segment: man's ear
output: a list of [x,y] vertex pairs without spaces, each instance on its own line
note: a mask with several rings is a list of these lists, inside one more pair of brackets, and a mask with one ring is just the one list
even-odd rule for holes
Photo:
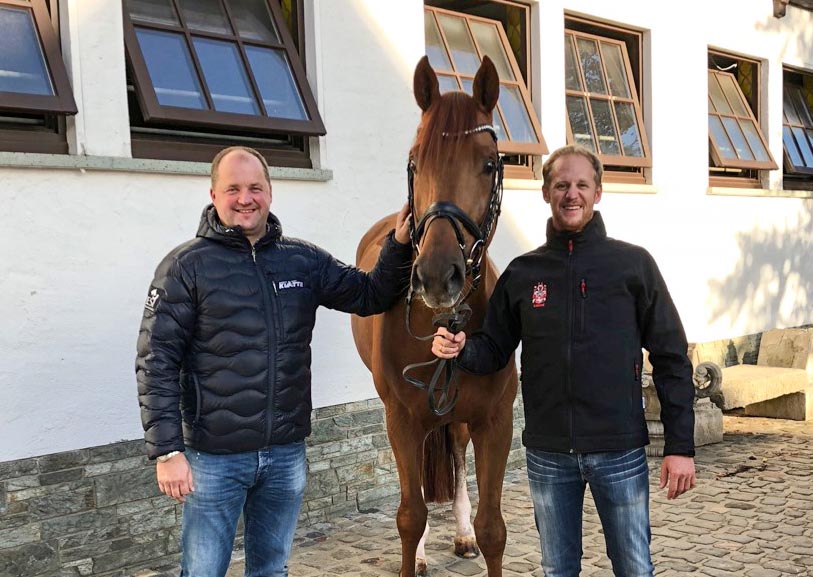
[[548,190],[543,185],[542,189],[543,197],[546,203],[550,204],[550,196]]
[[594,204],[598,204],[600,202],[602,195],[602,187],[599,185],[596,190],[595,199]]

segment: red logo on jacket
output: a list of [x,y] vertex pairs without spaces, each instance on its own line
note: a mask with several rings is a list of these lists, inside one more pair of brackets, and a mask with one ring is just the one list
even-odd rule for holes
[[544,282],[540,282],[534,286],[532,294],[532,304],[534,308],[544,307],[546,302],[547,296],[547,287]]

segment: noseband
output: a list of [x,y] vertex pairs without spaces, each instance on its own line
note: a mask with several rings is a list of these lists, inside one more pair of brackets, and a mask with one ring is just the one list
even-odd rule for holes
[[[464,302],[478,287],[481,280],[481,267],[487,244],[500,214],[503,188],[503,159],[498,156],[492,179],[491,192],[487,211],[479,225],[453,202],[443,201],[433,203],[415,225],[414,185],[415,165],[411,158],[407,165],[408,181],[408,202],[411,215],[409,226],[410,239],[415,254],[420,254],[420,242],[431,224],[439,219],[446,219],[451,225],[466,265],[466,276],[471,276],[471,284],[468,291],[455,302],[450,313],[436,314],[432,320],[434,328],[444,326],[454,333],[463,329],[471,314],[471,308]],[[459,388],[456,383],[457,361],[436,358],[430,361],[410,364],[403,369],[402,374],[406,381],[418,388],[427,390],[430,409],[437,416],[445,415],[453,409],[459,393]],[[407,333],[419,341],[428,341],[434,339],[434,333],[420,338],[411,331],[410,316],[413,291],[411,283],[406,298],[406,311],[405,318]],[[497,142],[496,130],[490,125],[480,125],[475,128],[455,133],[441,133],[445,137],[457,137],[486,132]],[[437,366],[428,384],[407,375],[410,370],[436,364]],[[465,229],[474,239],[469,249],[461,228]],[[438,381],[445,372],[444,384],[438,387]]]

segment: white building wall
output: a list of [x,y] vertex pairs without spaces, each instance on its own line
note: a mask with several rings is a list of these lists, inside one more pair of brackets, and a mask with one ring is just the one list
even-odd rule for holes
[[[208,179],[204,175],[162,173],[158,162],[130,162],[120,11],[113,1],[68,0],[63,3],[63,42],[79,110],[70,135],[72,150],[88,157],[86,166],[118,163],[133,170],[42,168],[43,158],[33,157],[20,168],[19,156],[0,154],[0,201],[7,214],[0,232],[0,318],[0,462],[141,437],[133,367],[136,341],[143,301],[155,267],[165,253],[194,234],[202,207],[208,202]],[[781,128],[782,64],[813,70],[813,21],[810,14],[789,6],[786,18],[775,20],[768,0],[728,0],[671,10],[660,3],[544,0],[533,4],[533,96],[550,149],[565,144],[563,18],[566,10],[645,31],[645,97],[648,101],[647,129],[653,155],[650,187],[609,186],[600,206],[611,236],[646,246],[658,260],[683,317],[690,341],[703,341],[813,322],[809,298],[812,288],[813,200],[781,197],[781,171],[773,171],[760,196],[710,196],[707,177],[706,56],[709,45],[764,61],[766,130],[774,158],[782,158]],[[328,133],[312,147],[315,166],[333,173],[328,181],[275,178],[272,210],[281,218],[286,234],[307,238],[352,263],[358,239],[378,217],[397,210],[406,197],[405,161],[419,115],[411,93],[412,70],[423,51],[423,14],[420,0],[308,0],[306,6],[308,72]],[[371,378],[355,353],[347,315],[322,310],[313,342],[314,405],[325,406],[374,397]],[[536,181],[510,182],[492,255],[501,268],[514,256],[543,243],[547,211]]]

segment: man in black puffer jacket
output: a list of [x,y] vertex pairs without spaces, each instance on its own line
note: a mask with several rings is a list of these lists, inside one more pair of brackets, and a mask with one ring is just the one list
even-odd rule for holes
[[543,195],[553,214],[547,225],[547,243],[511,262],[494,289],[482,331],[469,338],[439,328],[432,351],[441,358],[457,357],[463,369],[484,375],[504,367],[521,340],[522,388],[525,413],[523,440],[526,450],[528,475],[542,551],[542,565],[545,576],[577,577],[580,571],[583,496],[588,482],[603,527],[608,552],[616,577],[651,577],[648,468],[644,448],[648,440],[641,389],[642,347],[648,349],[656,388],[662,406],[665,446],[660,483],[671,500],[694,486],[694,386],[683,326],[653,257],[642,248],[607,237],[601,215],[592,208],[601,198],[602,163],[592,152],[576,145],[555,150],[543,166]]
[[406,206],[399,212],[395,231],[388,237],[376,267],[368,273],[344,264],[310,243],[282,236],[279,220],[270,213],[271,187],[267,163],[256,150],[234,146],[219,153],[212,162],[211,206],[205,207],[196,238],[174,249],[159,265],[148,294],[139,336],[136,368],[141,414],[149,458],[157,460],[156,471],[160,491],[184,503],[182,529],[183,577],[222,577],[228,568],[239,515],[244,514],[247,575],[284,577],[305,485],[306,468],[304,439],[311,433],[311,338],[319,305],[361,315],[377,314],[389,308],[407,287],[411,259]]

